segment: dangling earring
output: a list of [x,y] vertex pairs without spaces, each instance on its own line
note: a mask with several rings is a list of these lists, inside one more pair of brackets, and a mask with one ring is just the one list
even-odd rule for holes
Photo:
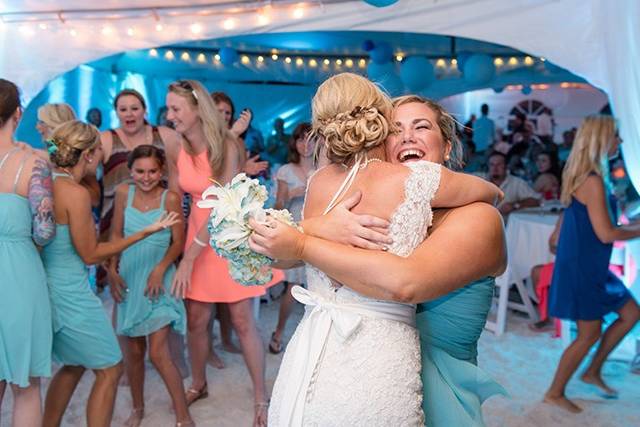
[[446,155],[445,155],[444,159],[445,161],[449,161],[450,159],[450,155],[448,154]]

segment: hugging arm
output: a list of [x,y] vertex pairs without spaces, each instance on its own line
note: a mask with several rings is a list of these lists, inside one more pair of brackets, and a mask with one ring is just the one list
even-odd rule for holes
[[373,251],[351,247],[300,233],[292,227],[277,222],[275,229],[254,223],[255,232],[250,241],[253,250],[278,259],[301,259],[325,272],[334,279],[360,293],[375,298],[415,303],[436,298],[470,282],[489,275],[494,276],[502,272],[506,263],[506,253],[501,215],[491,206],[481,203],[475,203],[451,211],[425,241],[421,243],[411,255],[405,258],[381,251]]
[[496,186],[490,182],[476,176],[464,173],[454,172],[442,166],[441,171],[440,184],[431,203],[434,208],[454,207],[463,206],[475,202],[485,202],[494,205],[502,199],[504,195],[502,191]]

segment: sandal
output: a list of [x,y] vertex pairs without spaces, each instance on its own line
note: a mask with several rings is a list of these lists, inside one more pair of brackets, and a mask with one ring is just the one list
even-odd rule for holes
[[271,334],[271,339],[268,346],[269,352],[273,354],[278,354],[282,352],[283,348],[281,341],[275,338],[275,332]]
[[192,404],[198,400],[203,399],[208,397],[207,383],[205,382],[201,389],[199,390],[193,388],[189,388],[186,392],[185,395],[186,402],[188,407]]
[[254,420],[253,427],[267,427],[267,422],[269,402],[259,402],[255,404],[255,409]]

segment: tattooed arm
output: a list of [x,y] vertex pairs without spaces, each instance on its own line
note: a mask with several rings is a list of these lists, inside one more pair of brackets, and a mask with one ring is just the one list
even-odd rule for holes
[[39,246],[43,246],[52,240],[55,235],[55,223],[53,205],[52,182],[51,172],[48,164],[41,159],[36,159],[33,167],[28,189],[28,198],[30,205],[32,216],[32,237],[35,243]]

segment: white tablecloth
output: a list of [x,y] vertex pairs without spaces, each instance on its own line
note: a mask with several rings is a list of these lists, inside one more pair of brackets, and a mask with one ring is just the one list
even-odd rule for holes
[[504,274],[495,279],[499,286],[506,286],[517,281],[521,281],[529,277],[532,267],[554,261],[554,255],[549,251],[548,240],[554,229],[559,213],[544,212],[539,209],[532,209],[515,212],[509,215],[506,231],[506,240],[508,255],[508,265]]

